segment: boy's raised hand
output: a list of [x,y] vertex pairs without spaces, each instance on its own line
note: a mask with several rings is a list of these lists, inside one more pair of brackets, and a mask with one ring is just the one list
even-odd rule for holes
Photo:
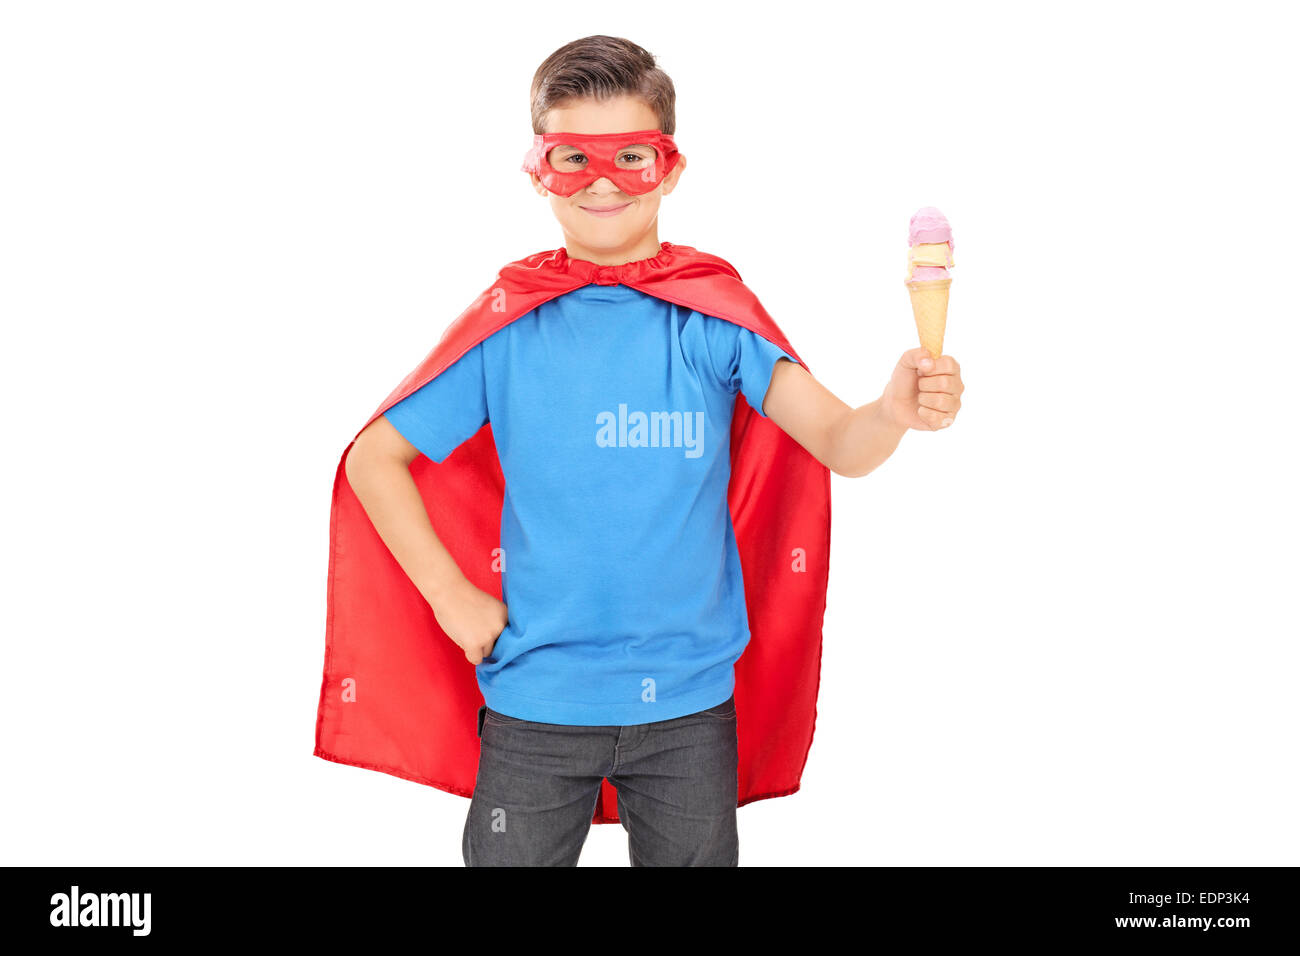
[[923,430],[939,430],[952,424],[961,406],[960,396],[964,390],[958,363],[951,356],[944,354],[935,361],[923,346],[904,352],[895,368],[881,398],[882,412],[900,427]]
[[463,650],[468,661],[476,665],[491,653],[496,641],[508,622],[507,606],[500,600],[472,584],[468,579],[461,578],[449,591],[430,603],[439,625],[453,642]]

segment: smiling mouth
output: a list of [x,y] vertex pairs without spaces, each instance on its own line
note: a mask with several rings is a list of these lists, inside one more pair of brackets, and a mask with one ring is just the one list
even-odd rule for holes
[[613,206],[603,207],[598,207],[580,206],[581,209],[593,215],[601,217],[606,217],[614,215],[631,205],[631,200],[629,202]]

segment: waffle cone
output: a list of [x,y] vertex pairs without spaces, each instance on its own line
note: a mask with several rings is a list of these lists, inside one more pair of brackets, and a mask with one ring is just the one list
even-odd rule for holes
[[950,278],[945,279],[921,280],[907,282],[912,307],[921,345],[927,349],[936,361],[942,353],[949,299]]

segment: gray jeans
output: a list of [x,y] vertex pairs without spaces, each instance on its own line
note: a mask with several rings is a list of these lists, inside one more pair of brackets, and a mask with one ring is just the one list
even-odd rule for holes
[[618,815],[627,833],[632,866],[738,866],[736,814],[738,795],[735,697],[714,707],[674,719],[629,726],[576,726],[527,721],[505,716],[485,706],[479,708],[480,758],[476,783],[463,835],[462,850],[466,866],[575,866],[591,825],[603,777],[616,788]]

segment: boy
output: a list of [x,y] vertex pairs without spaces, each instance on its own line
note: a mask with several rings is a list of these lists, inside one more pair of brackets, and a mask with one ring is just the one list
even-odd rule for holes
[[[563,46],[541,65],[532,83],[534,146],[525,163],[535,190],[548,199],[564,235],[565,247],[512,263],[362,429],[342,461],[348,488],[336,487],[332,542],[328,646],[316,754],[464,793],[465,742],[458,720],[470,698],[446,653],[453,645],[476,668],[478,763],[461,847],[466,865],[575,865],[592,819],[613,821],[613,809],[600,809],[612,786],[633,865],[738,865],[737,803],[794,792],[811,737],[820,637],[829,529],[829,472],[864,476],[892,454],[905,430],[946,428],[958,412],[962,387],[955,360],[906,351],[878,401],[852,409],[816,381],[725,261],[658,240],[657,210],[687,167],[674,142],[673,85],[647,52],[624,39],[591,37]],[[387,553],[348,522],[349,488]],[[822,573],[792,585],[808,550]],[[425,760],[409,752],[438,735],[438,749]],[[499,546],[482,554],[490,526],[499,519]],[[364,637],[353,647],[337,639],[335,628]],[[412,628],[430,609],[437,627]],[[502,601],[488,592],[499,573]]]

